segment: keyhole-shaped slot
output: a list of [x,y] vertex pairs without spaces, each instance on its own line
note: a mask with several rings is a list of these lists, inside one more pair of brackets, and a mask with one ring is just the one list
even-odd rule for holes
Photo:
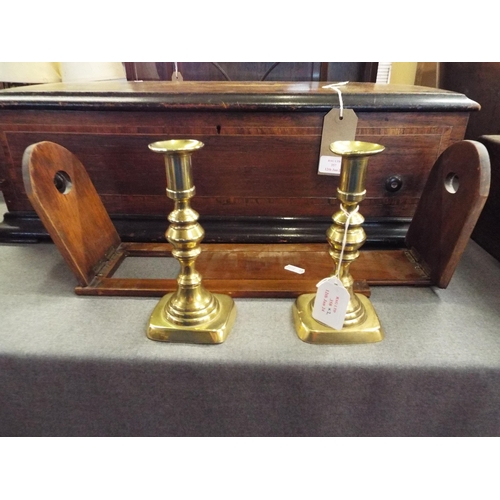
[[216,128],[217,134],[220,135],[221,131],[221,125],[217,125]]
[[459,187],[459,178],[455,173],[451,172],[446,176],[444,183],[445,188],[449,193],[454,194],[458,191]]
[[66,195],[71,191],[72,187],[72,182],[70,176],[66,172],[62,171],[58,171],[55,175],[53,180],[56,188],[60,193]]

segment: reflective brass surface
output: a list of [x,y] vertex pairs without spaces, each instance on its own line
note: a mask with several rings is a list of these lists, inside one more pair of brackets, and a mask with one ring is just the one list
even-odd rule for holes
[[358,295],[361,306],[365,312],[363,319],[364,320],[353,325],[346,325],[340,330],[336,330],[328,327],[316,321],[312,316],[312,305],[314,302],[315,294],[305,294],[298,297],[293,307],[293,317],[296,330],[299,338],[305,342],[315,344],[348,344],[369,343],[380,342],[383,338],[383,332],[377,315],[369,299],[362,295]]
[[338,191],[338,198],[343,204],[357,203],[361,202],[365,196],[366,178],[369,156],[382,152],[385,148],[378,144],[355,141],[337,141],[330,145],[331,152],[342,156],[342,164]]
[[190,207],[190,199],[196,194],[192,176],[191,154],[205,145],[197,140],[172,140],[156,142],[148,146],[151,150],[164,155],[167,180],[167,196],[174,200],[174,209],[169,216],[170,225],[166,233],[166,237],[173,247],[172,254],[179,262],[181,267],[177,280],[178,284],[177,290],[164,296],[153,311],[147,329],[147,336],[153,340],[173,342],[216,344],[225,340],[235,320],[236,312],[234,301],[227,295],[213,294],[204,288],[201,276],[195,268],[195,260],[201,251],[200,244],[204,236],[204,230],[198,222],[199,214]]
[[201,323],[181,325],[169,318],[169,305],[174,294],[170,293],[163,297],[154,309],[149,321],[148,330],[148,337],[153,340],[171,342],[205,344],[218,344],[224,342],[232,327],[236,318],[236,310],[232,298],[226,295],[218,294],[212,294],[217,306],[212,315],[209,315],[207,321]]
[[[327,239],[330,246],[329,253],[335,263],[333,275],[337,275],[349,293],[350,298],[342,330],[336,330],[316,321],[312,316],[315,294],[306,294],[298,297],[293,306],[293,314],[296,331],[300,339],[310,343],[328,344],[343,343],[361,343],[376,342],[383,339],[383,332],[377,315],[370,301],[365,297],[354,293],[353,286],[354,281],[349,270],[351,263],[358,258],[360,248],[366,240],[366,235],[362,225],[365,219],[357,210],[360,202],[365,198],[368,161],[370,156],[381,152],[386,148],[378,144],[355,141],[337,141],[330,145],[331,151],[342,156],[341,172],[337,193],[342,208],[332,216],[333,224],[327,231]],[[349,216],[349,223],[346,234],[346,224]],[[342,254],[344,238],[345,246]]]

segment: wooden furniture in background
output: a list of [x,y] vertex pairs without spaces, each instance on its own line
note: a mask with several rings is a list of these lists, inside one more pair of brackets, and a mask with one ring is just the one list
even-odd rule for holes
[[[23,157],[23,171],[28,197],[79,282],[76,293],[91,295],[162,295],[177,288],[176,279],[114,278],[114,274],[125,258],[137,256],[169,257],[172,247],[165,243],[125,243],[121,242],[107,213],[83,166],[75,156],[65,148],[50,142],[42,142],[28,147]],[[441,155],[432,170],[409,230],[405,246],[400,249],[363,251],[352,267],[356,292],[369,295],[368,285],[435,285],[446,288],[458,263],[487,196],[489,187],[489,159],[485,147],[477,142],[463,141],[451,146]],[[204,278],[204,283],[212,292],[229,294],[236,297],[295,297],[304,293],[314,292],[319,281],[333,272],[333,265],[324,236],[324,244],[205,244],[197,262],[197,268]],[[295,275],[283,269],[289,263],[307,270],[303,275]],[[460,178],[461,185],[454,191],[452,181]]]
[[473,232],[472,237],[478,244],[497,259],[500,260],[500,165],[500,135],[485,135],[478,139],[487,149],[490,157],[491,165],[491,183],[490,194],[480,217]]
[[[22,154],[29,145],[42,141],[56,142],[73,152],[84,165],[123,241],[164,241],[165,220],[173,205],[165,196],[162,160],[148,150],[148,144],[169,138],[194,138],[206,143],[194,162],[197,195],[192,206],[202,214],[201,222],[206,230],[206,242],[231,243],[324,243],[325,233],[338,206],[335,196],[338,177],[317,174],[324,115],[340,105],[337,93],[318,82],[254,82],[186,82],[99,82],[83,84],[49,84],[0,91],[0,188],[3,192],[8,210],[0,230],[0,239],[4,241],[35,241],[49,237],[26,196],[21,173]],[[371,162],[363,213],[366,217],[367,245],[401,245],[432,166],[446,148],[463,138],[469,115],[480,107],[463,94],[422,87],[353,83],[342,88],[344,106],[355,110],[358,117],[356,139],[385,145],[386,151]]]
[[446,62],[440,64],[440,88],[463,93],[480,104],[481,112],[471,116],[464,138],[475,140],[484,135],[500,135],[500,121],[498,113],[498,105],[500,93],[500,62]]
[[167,62],[146,63],[142,62],[124,62],[128,81],[143,80],[171,80],[177,64],[177,68],[185,81],[310,81],[338,81],[365,82],[376,82],[378,63],[374,62],[250,62],[243,63],[239,62],[181,62],[177,63]]
[[440,76],[440,67],[441,63],[437,62],[418,62],[417,66],[415,78],[415,85],[425,86],[428,87],[439,88]]
[[492,168],[491,191],[488,201],[473,233],[472,238],[497,259],[500,259],[500,238],[498,234],[498,229],[500,222],[500,149],[499,145],[500,133],[500,117],[498,111],[498,106],[500,94],[500,62],[449,62],[440,64],[441,70],[441,88],[463,92],[480,103],[481,111],[471,117],[464,137],[482,142],[487,148],[491,156]]

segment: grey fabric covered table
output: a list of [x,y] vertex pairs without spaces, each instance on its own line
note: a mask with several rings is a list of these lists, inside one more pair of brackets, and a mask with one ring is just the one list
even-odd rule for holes
[[500,263],[471,241],[448,289],[397,287],[373,287],[372,300],[387,334],[385,340],[379,344],[344,346],[318,346],[302,343],[294,332],[291,310],[292,300],[237,299],[237,323],[224,345],[196,346],[152,342],[145,337],[145,325],[158,298],[78,297],[72,292],[76,281],[53,244],[0,245],[0,434],[4,436],[140,436],[500,436]]

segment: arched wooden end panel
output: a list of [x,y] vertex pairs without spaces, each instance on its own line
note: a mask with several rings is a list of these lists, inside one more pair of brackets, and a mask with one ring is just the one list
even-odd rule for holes
[[90,284],[100,263],[120,245],[120,238],[105,208],[84,167],[75,155],[60,145],[46,141],[31,145],[24,152],[22,166],[24,183],[28,198],[55,243],[82,286]]
[[486,201],[490,185],[490,159],[485,146],[479,142],[466,140],[456,143],[445,150],[439,158],[431,171],[406,237],[406,244],[417,260],[429,270],[432,284],[445,289],[449,283]]
[[[167,243],[122,243],[102,203],[83,166],[75,156],[63,147],[49,142],[42,142],[28,147],[23,157],[23,174],[28,198],[81,285],[75,289],[78,294],[100,295],[160,296],[177,288],[176,279],[133,279],[112,277],[126,256],[170,256],[171,246]],[[353,271],[356,291],[370,295],[367,285],[386,285],[447,286],[460,259],[489,192],[490,176],[489,156],[484,146],[477,142],[462,141],[448,148],[439,158],[432,170],[408,232],[405,247],[400,249],[362,251]],[[235,297],[291,297],[313,292],[318,281],[331,273],[332,265],[325,244],[276,244],[272,245],[240,244],[206,244],[196,264],[210,290],[217,293],[227,293]],[[305,274],[292,276],[283,267],[290,263],[308,270]]]

